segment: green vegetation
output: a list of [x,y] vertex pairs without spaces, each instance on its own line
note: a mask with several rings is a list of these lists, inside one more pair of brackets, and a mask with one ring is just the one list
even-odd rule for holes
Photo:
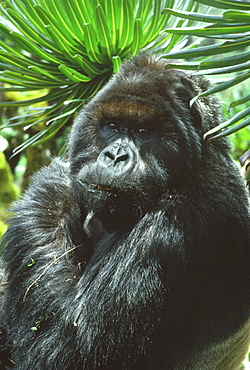
[[[222,76],[221,80],[216,83],[216,85],[201,95],[207,95],[219,92],[237,85],[249,79],[250,75],[250,4],[248,0],[243,1],[227,0],[194,0],[198,3],[205,4],[211,6],[210,11],[213,7],[216,9],[225,9],[219,16],[217,10],[216,15],[194,12],[178,11],[170,9],[163,10],[163,14],[170,14],[187,20],[198,21],[202,23],[195,27],[167,28],[165,32],[170,32],[174,34],[186,36],[194,36],[199,38],[196,44],[193,44],[186,49],[171,53],[166,56],[169,58],[178,58],[191,59],[193,60],[181,65],[177,64],[172,64],[178,68],[199,70],[201,74],[213,76],[218,75]],[[205,138],[212,139],[231,134],[250,124],[250,107],[248,106],[235,114],[222,124],[206,133]],[[248,93],[240,98],[231,102],[229,108],[245,105],[250,102],[250,94]],[[207,45],[203,45],[205,38],[209,41]]]
[[3,221],[7,219],[9,216],[8,212],[6,210],[11,203],[15,200],[16,200],[19,194],[19,190],[18,186],[14,183],[14,179],[9,165],[7,161],[6,160],[4,153],[0,152],[0,237],[5,232],[6,228],[6,226]]
[[178,0],[72,0],[68,1],[54,0],[6,0],[0,3],[1,20],[0,25],[0,31],[4,36],[5,40],[0,42],[0,82],[5,84],[0,90],[22,92],[48,90],[42,96],[31,99],[0,103],[0,107],[19,107],[30,106],[36,103],[47,102],[45,106],[36,108],[31,111],[11,119],[10,124],[15,127],[29,127],[44,123],[42,130],[31,136],[26,142],[15,149],[15,154],[31,145],[39,145],[52,137],[88,99],[96,93],[108,80],[112,74],[117,71],[123,59],[135,55],[140,50],[162,51],[167,52],[171,50],[174,45],[182,45],[189,40],[187,36],[178,36],[173,38],[170,34],[160,32],[166,27],[177,27],[183,25],[191,25],[193,21],[181,21],[169,14],[161,15],[162,10],[167,6],[188,11],[196,10],[198,5],[192,1]]

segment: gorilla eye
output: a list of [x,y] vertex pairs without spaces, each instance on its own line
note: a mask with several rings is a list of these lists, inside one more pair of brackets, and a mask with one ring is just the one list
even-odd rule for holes
[[108,126],[111,130],[118,131],[118,125],[115,123],[109,123]]
[[149,132],[150,131],[146,128],[139,128],[137,132],[141,134],[144,134]]

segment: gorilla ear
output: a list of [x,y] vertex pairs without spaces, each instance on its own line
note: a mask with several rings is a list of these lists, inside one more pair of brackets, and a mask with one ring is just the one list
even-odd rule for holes
[[193,100],[192,98],[189,102],[189,103],[191,118],[193,125],[195,128],[199,128],[200,129],[202,125],[202,115],[201,110],[202,108],[200,103],[198,100],[192,101]]
[[178,97],[184,104],[190,113],[192,123],[195,128],[200,129],[202,124],[202,109],[201,105],[202,105],[199,100],[194,98],[200,93],[192,86],[190,79],[187,79],[185,75],[185,78],[181,78],[182,86],[178,86],[177,90],[176,88],[176,93]]

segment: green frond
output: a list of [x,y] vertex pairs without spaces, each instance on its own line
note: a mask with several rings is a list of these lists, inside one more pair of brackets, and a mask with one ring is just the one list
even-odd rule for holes
[[[215,86],[211,88],[201,95],[210,95],[230,88],[236,86],[250,78],[250,4],[248,0],[195,0],[196,2],[220,9],[227,9],[220,11],[221,15],[205,14],[196,12],[165,9],[163,13],[173,15],[182,19],[203,22],[193,27],[169,27],[164,30],[168,33],[172,33],[173,37],[188,36],[197,37],[189,46],[181,50],[171,51],[164,56],[169,59],[184,58],[192,61],[188,62],[184,62],[181,66],[177,63],[173,63],[168,67],[196,70],[197,69],[199,73],[214,76],[219,75],[224,78],[221,81],[215,80]],[[235,114],[231,118],[221,125],[208,132],[204,138],[208,141],[222,136],[229,135],[250,124],[250,109],[243,109],[239,114]],[[229,108],[238,106],[244,104],[250,103],[250,95],[247,95],[242,98],[232,102]],[[203,39],[208,39],[206,45]]]

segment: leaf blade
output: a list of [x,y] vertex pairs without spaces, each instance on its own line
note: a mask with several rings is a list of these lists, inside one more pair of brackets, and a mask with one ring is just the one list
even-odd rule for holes
[[74,82],[87,82],[91,81],[91,78],[87,76],[86,76],[74,69],[67,66],[63,64],[60,64],[58,68],[63,74]]

